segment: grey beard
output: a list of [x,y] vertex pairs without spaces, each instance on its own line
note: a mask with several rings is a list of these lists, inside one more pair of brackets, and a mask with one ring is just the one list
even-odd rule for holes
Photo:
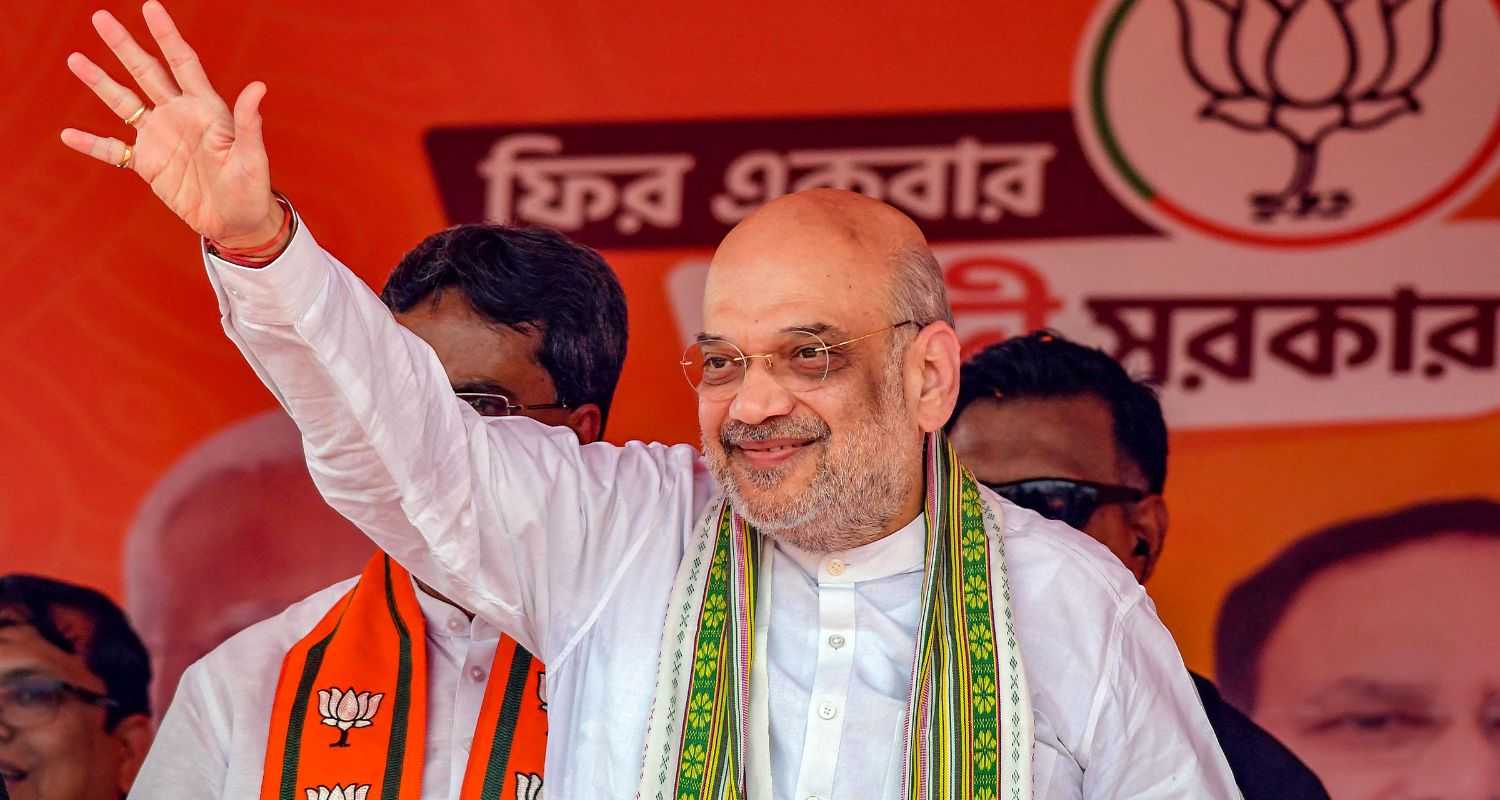
[[866,461],[864,467],[845,471],[834,470],[826,460],[821,463],[808,495],[819,500],[819,507],[810,509],[802,518],[771,521],[770,525],[756,525],[766,534],[810,552],[823,553],[847,550],[869,543],[884,533],[900,510],[914,481],[910,471],[893,462]]
[[[867,422],[836,440],[822,420],[792,418],[775,420],[753,426],[731,420],[722,427],[717,442],[703,442],[707,463],[737,514],[768,535],[811,552],[835,552],[866,544],[882,534],[900,511],[921,471],[910,449],[900,439],[911,434],[899,424],[904,405],[898,370],[888,370],[882,387],[878,390]],[[795,496],[776,500],[749,500],[741,490],[742,483],[762,491],[772,491],[783,481],[789,468],[735,472],[727,457],[736,442],[783,438],[820,438],[826,443],[807,490]]]

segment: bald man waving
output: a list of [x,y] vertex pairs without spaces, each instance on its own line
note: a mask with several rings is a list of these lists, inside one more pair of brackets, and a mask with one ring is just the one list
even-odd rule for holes
[[[1232,798],[1238,795],[1176,648],[1135,579],[1099,544],[1072,529],[1005,502],[973,480],[941,433],[957,394],[959,350],[939,268],[916,225],[891,207],[854,194],[819,189],[773,201],[732,230],[713,258],[704,303],[705,328],[680,360],[697,397],[706,472],[691,446],[580,444],[570,432],[516,417],[487,422],[454,397],[433,351],[399,326],[364,284],[317,244],[288,201],[272,193],[258,107],[266,87],[253,82],[231,108],[215,94],[198,60],[157,2],[144,11],[170,72],[115,26],[107,41],[146,94],[145,100],[78,54],[71,67],[135,132],[133,143],[70,130],[62,138],[72,148],[135,172],[200,236],[227,332],[302,429],[310,468],[325,498],[419,578],[512,636],[549,664],[548,799],[633,798]],[[399,697],[372,713],[372,725],[402,714]],[[347,797],[386,796],[374,785],[345,789]],[[302,791],[294,771],[281,784]]]

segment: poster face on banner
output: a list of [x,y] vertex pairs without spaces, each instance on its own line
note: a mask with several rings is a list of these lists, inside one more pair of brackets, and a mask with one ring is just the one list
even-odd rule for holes
[[[1484,529],[1500,487],[1500,4],[1491,0],[1069,0],[948,10],[879,3],[860,14],[772,1],[757,19],[719,7],[656,15],[606,6],[584,13],[534,4],[453,4],[444,14],[378,1],[358,20],[333,5],[178,3],[172,11],[226,93],[255,78],[270,84],[265,123],[274,174],[322,243],[376,288],[405,249],[444,225],[489,221],[553,226],[601,250],[619,273],[631,310],[630,350],[608,438],[696,442],[695,399],[676,362],[701,325],[701,291],[716,242],[758,205],[793,190],[825,186],[861,191],[901,208],[927,233],[944,271],[965,353],[1043,326],[1104,349],[1159,386],[1173,437],[1166,496],[1172,521],[1150,594],[1191,668],[1212,675],[1223,652],[1243,654],[1242,676],[1223,674],[1256,715],[1306,754],[1339,798],[1398,793],[1418,753],[1436,753],[1437,720],[1492,719],[1475,688],[1500,680],[1489,657],[1500,602],[1475,575],[1495,574]],[[41,572],[99,586],[122,600],[144,627],[192,644],[170,654],[173,672],[247,618],[360,568],[364,540],[322,508],[299,474],[296,434],[278,426],[273,401],[223,338],[192,239],[125,175],[76,160],[55,143],[57,128],[119,126],[61,69],[39,68],[0,115],[0,146],[14,155],[0,212],[9,222],[8,285],[28,287],[0,326],[0,432],[15,454],[0,462],[3,569]],[[1253,635],[1217,629],[1225,596],[1252,576],[1279,576],[1277,556],[1330,524],[1468,498],[1356,531],[1358,541],[1390,540],[1380,559],[1334,558],[1301,583],[1267,583],[1299,597]],[[12,49],[16,64],[60,65],[69,48],[90,48],[89,5],[66,2]],[[1370,693],[1327,691],[1355,672]]]

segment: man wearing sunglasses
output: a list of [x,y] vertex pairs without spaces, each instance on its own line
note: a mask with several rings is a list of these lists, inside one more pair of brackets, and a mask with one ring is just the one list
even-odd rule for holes
[[[387,280],[381,296],[397,322],[435,353],[453,393],[485,420],[504,425],[507,417],[522,416],[557,426],[584,445],[598,440],[603,430],[626,352],[627,322],[623,292],[611,269],[598,254],[551,230],[463,224],[429,237],[406,255]],[[135,787],[140,797],[254,798],[277,790],[281,777],[266,759],[290,740],[278,710],[288,705],[287,675],[308,666],[298,658],[300,642],[321,638],[319,623],[332,614],[352,618],[372,574],[368,566],[362,578],[342,581],[237,634],[187,670]],[[545,728],[542,666],[491,626],[419,581],[404,588],[415,613],[402,623],[423,628],[427,669],[425,728],[421,765],[407,780],[420,785],[420,798],[480,798],[487,771],[509,797],[529,797],[539,790]],[[311,742],[295,742],[304,762],[332,752],[348,763],[317,786],[335,787],[367,785],[358,769],[387,767],[389,735],[376,727],[387,720],[397,692],[357,681],[381,679],[356,670],[340,678],[327,653],[339,642],[360,661],[381,649],[380,618],[369,632],[344,636],[325,648],[305,704],[318,715],[308,718]],[[497,735],[508,740],[506,753],[479,747]],[[371,561],[381,579],[387,565]],[[507,699],[513,716],[501,718]],[[363,753],[379,748],[378,758]]]
[[[956,450],[977,479],[1008,500],[1088,534],[1111,551],[1144,585],[1161,556],[1169,519],[1163,493],[1167,467],[1167,429],[1159,401],[1150,385],[1133,380],[1119,363],[1101,351],[1074,343],[1055,333],[1042,331],[1004,341],[980,352],[962,367],[958,400],[948,427]],[[1194,682],[1246,800],[1327,797],[1316,777],[1285,748],[1220,697],[1212,682],[1195,674]]]
[[92,589],[37,576],[13,574],[0,577],[0,781],[14,800],[120,800],[130,789],[152,738],[149,705],[150,662],[146,649],[118,606]]

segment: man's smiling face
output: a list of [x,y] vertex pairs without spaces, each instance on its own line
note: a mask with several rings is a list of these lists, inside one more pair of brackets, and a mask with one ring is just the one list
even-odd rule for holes
[[[130,738],[150,723],[138,717],[123,721],[112,730],[107,726],[106,709],[65,692],[54,711],[40,714],[22,712],[18,705],[59,682],[101,695],[105,692],[104,682],[89,670],[79,652],[68,653],[45,639],[33,627],[0,616],[0,705],[0,762],[0,773],[13,800],[117,800],[123,796],[140,763]],[[42,721],[26,721],[34,716]]]
[[[772,354],[772,360],[752,358],[734,390],[721,396],[700,394],[699,419],[706,459],[740,514],[766,532],[817,553],[845,549],[862,536],[886,527],[919,490],[922,433],[908,409],[906,385],[916,373],[903,359],[904,346],[912,340],[912,326],[893,327],[892,285],[896,250],[921,235],[899,214],[864,198],[809,195],[767,206],[729,235],[717,251],[705,289],[704,336],[730,342],[745,354]],[[827,378],[803,386],[773,373],[786,368],[810,332],[830,346],[859,337],[859,342],[829,350]]]

